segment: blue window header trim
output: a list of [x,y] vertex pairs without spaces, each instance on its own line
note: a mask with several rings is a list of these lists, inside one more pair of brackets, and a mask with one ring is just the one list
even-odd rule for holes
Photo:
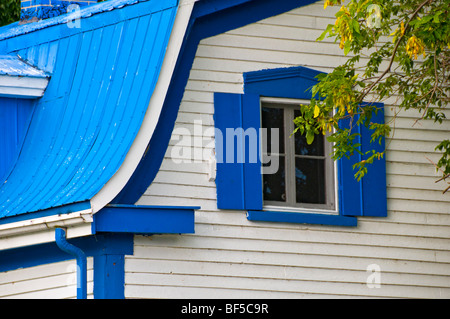
[[247,94],[257,94],[262,96],[303,99],[311,99],[312,96],[311,89],[317,82],[316,76],[322,73],[318,71],[301,66],[296,67],[280,68],[249,72],[244,73],[244,92]]
[[323,73],[319,71],[308,68],[301,66],[291,67],[270,69],[266,69],[258,71],[253,71],[245,72],[243,76],[244,80],[245,88],[249,88],[252,84],[252,83],[270,80],[284,79],[289,78],[302,77],[306,79],[316,81],[316,76]]

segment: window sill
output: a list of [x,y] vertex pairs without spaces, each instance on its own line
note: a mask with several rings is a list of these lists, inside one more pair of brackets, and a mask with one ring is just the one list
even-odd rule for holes
[[249,210],[247,213],[247,219],[251,221],[281,222],[291,223],[306,224],[332,225],[335,226],[349,226],[353,227],[357,226],[357,218],[338,215],[317,214],[311,213],[299,213],[276,211],[261,211]]

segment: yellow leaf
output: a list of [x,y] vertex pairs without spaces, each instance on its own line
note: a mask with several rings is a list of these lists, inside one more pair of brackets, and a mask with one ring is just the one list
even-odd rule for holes
[[[324,9],[328,8],[326,7],[329,6],[333,6],[333,5],[332,1],[328,0],[326,0],[324,4]],[[341,1],[340,0],[336,3],[341,4]]]
[[320,110],[318,106],[316,105],[315,104],[314,113],[314,118],[317,118],[319,116]]
[[392,32],[389,36],[394,36],[398,31],[398,27],[396,30]]
[[413,35],[412,37],[408,39],[406,47],[406,50],[409,55],[412,58],[414,55],[414,59],[417,59],[418,54],[424,54],[425,57],[425,54],[424,45],[422,41],[415,36]]

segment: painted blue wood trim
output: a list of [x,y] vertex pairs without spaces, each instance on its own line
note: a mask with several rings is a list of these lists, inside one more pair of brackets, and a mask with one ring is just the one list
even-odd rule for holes
[[[217,207],[220,209],[245,209],[244,172],[244,164],[242,160],[238,160],[238,148],[242,146],[242,141],[239,137],[235,138],[230,132],[243,127],[242,118],[242,113],[243,103],[241,94],[219,93],[214,93],[214,118],[215,128],[222,132],[223,142],[221,146],[216,145],[217,173],[216,181],[217,201]],[[234,141],[227,141],[228,136],[233,137]],[[220,142],[221,138],[216,138],[217,142]],[[233,149],[228,147],[232,145]]]
[[316,76],[323,73],[312,69],[300,66],[295,67],[269,69],[244,73],[244,91],[246,94],[250,93],[273,97],[304,99],[312,99],[311,89],[317,82]]
[[[338,168],[339,200],[339,210],[342,215],[349,216],[387,217],[387,211],[386,167],[386,161],[385,157],[375,161],[369,167],[368,172],[359,182],[354,178],[355,170],[352,168],[355,163],[367,158],[371,155],[365,155],[355,154],[349,158],[343,158],[336,163]],[[385,139],[383,138],[379,144],[378,141],[370,143],[372,131],[363,125],[360,126],[354,127],[352,133],[358,133],[355,143],[361,143],[361,150],[364,154],[369,150],[374,149],[378,152],[383,152],[385,149]],[[373,103],[378,109],[377,113],[372,117],[371,122],[380,124],[384,123],[384,105],[381,103]],[[349,128],[349,118],[340,122],[340,128]]]
[[[376,160],[370,165],[367,173],[362,180],[362,199],[364,216],[381,217],[387,217],[387,194],[386,171],[386,160],[385,157],[379,160]],[[378,152],[382,152],[385,151],[385,139],[381,138],[381,143],[375,142],[370,143],[372,131],[365,127],[362,127],[361,132],[361,142],[364,153],[370,149],[374,149]],[[373,115],[371,122],[381,124],[385,123],[384,112],[384,104],[380,103],[373,103],[378,109],[377,113]],[[367,158],[370,155],[365,155],[363,159]]]
[[120,233],[145,234],[159,234],[163,233],[167,234],[194,233],[195,219],[195,210],[200,207],[175,207],[147,206],[113,205],[104,208],[94,215],[94,221],[92,225],[93,233],[109,232]]
[[200,27],[199,34],[202,39],[232,30],[257,21],[273,16],[316,2],[318,0],[285,0],[281,1],[267,0],[253,0],[249,1],[241,0],[224,1],[220,0],[208,0],[204,1],[199,1],[194,8],[193,17],[197,20],[196,24]]
[[159,121],[148,147],[150,151],[145,154],[131,178],[120,194],[114,199],[113,203],[130,204],[135,204],[153,181],[161,165],[170,140],[184,91],[200,40],[207,37],[216,35],[300,7],[313,3],[315,0],[285,0],[281,1],[267,0],[238,1],[209,0],[196,2],[189,26],[182,46],[181,53],[176,65]]
[[124,299],[125,295],[124,291],[125,285],[125,258],[123,254],[103,254],[94,256],[94,299]]
[[244,94],[242,97],[242,120],[244,132],[246,133],[243,147],[245,156],[244,161],[243,174],[244,172],[244,191],[245,209],[250,210],[259,210],[263,208],[262,168],[261,157],[261,152],[260,148],[261,144],[260,138],[261,118],[261,113],[260,96],[255,94]]
[[231,0],[223,1],[207,0],[203,0],[203,2],[201,5],[197,5],[194,10],[193,14],[198,20],[198,18],[210,15],[213,13],[219,12],[223,10],[231,8],[238,5],[241,5],[248,2],[253,1],[251,0]]
[[[360,154],[354,154],[349,158],[344,157],[337,161],[338,177],[339,211],[341,215],[348,216],[363,216],[363,207],[362,196],[363,198],[361,183],[356,180],[354,176],[355,172],[353,169],[353,165],[361,160]],[[350,123],[350,119],[344,119],[339,122],[340,128],[349,128]],[[353,129],[352,133],[360,134],[361,127],[359,125]],[[361,143],[359,134],[355,139],[355,143]]]
[[248,211],[247,216],[248,220],[255,221],[277,222],[281,222],[301,224],[317,224],[322,225],[345,226],[350,226],[354,227],[357,226],[357,217],[349,217],[337,215],[318,214],[306,213],[281,212],[279,211]]

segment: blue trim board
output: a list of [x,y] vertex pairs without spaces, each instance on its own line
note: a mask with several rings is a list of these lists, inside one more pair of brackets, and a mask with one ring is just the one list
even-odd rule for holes
[[311,88],[318,82],[316,76],[323,73],[303,66],[298,66],[296,67],[279,68],[273,69],[268,69],[257,71],[247,72],[243,74],[244,80],[244,90],[245,94],[257,94],[261,96],[304,99],[308,100],[312,98]]
[[134,204],[142,196],[154,179],[161,165],[171,137],[180,105],[199,43],[202,39],[235,29],[284,12],[316,2],[316,0],[285,0],[281,1],[267,0],[232,0],[228,1],[218,0],[204,0],[196,2],[188,28],[169,88],[157,126],[148,147],[148,152],[144,155],[130,180],[119,195],[114,199],[113,203]]
[[174,207],[152,206],[116,205],[111,205],[104,208],[94,215],[94,221],[92,224],[93,233],[106,232],[144,234],[171,234],[194,233],[195,217],[194,218],[195,210],[201,207]]
[[357,218],[338,215],[333,215],[314,213],[285,212],[275,211],[253,211],[249,210],[247,214],[247,219],[253,221],[280,222],[303,224],[333,225],[334,226],[350,226],[354,227],[357,226]]
[[94,257],[94,299],[124,299],[125,265],[125,259],[124,254],[105,254]]

